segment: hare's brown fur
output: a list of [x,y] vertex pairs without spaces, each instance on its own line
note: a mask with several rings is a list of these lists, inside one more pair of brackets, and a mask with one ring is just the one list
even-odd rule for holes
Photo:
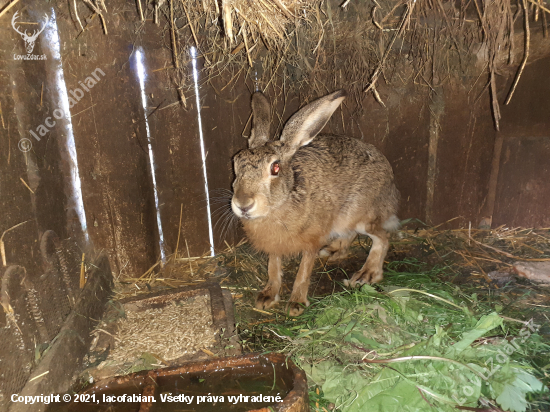
[[[382,279],[382,266],[388,247],[388,230],[395,229],[398,222],[396,216],[399,194],[394,184],[393,174],[389,161],[373,146],[347,136],[317,135],[343,98],[343,92],[336,92],[310,104],[293,116],[287,124],[279,141],[268,141],[267,101],[263,95],[253,97],[254,130],[249,149],[239,152],[234,159],[236,176],[232,204],[233,210],[241,219],[245,232],[254,247],[269,254],[269,282],[258,297],[256,305],[262,309],[269,308],[278,302],[282,276],[281,257],[302,253],[302,260],[289,302],[291,315],[299,315],[308,304],[307,293],[312,267],[318,253],[336,258],[343,257],[357,233],[369,235],[373,240],[373,246],[364,267],[351,278],[350,285],[378,282]],[[278,162],[280,169],[278,175],[273,176],[273,162]]]

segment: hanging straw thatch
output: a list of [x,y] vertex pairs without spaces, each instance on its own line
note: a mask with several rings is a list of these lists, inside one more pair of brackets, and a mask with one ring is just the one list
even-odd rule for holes
[[[496,86],[496,75],[503,66],[517,67],[515,82],[509,91],[505,103],[509,103],[528,58],[534,33],[541,38],[547,34],[547,14],[550,10],[542,0],[456,0],[346,0],[342,2],[315,0],[157,0],[151,2],[136,0],[136,9],[142,21],[150,19],[164,28],[167,38],[166,45],[172,49],[174,66],[178,73],[173,77],[184,104],[186,86],[191,84],[186,68],[189,57],[188,46],[195,43],[204,60],[209,79],[222,75],[230,86],[243,75],[253,81],[255,88],[273,88],[272,96],[286,95],[285,88],[290,83],[305,102],[330,90],[345,87],[352,95],[358,108],[366,95],[372,94],[380,104],[385,105],[376,90],[380,79],[391,85],[414,83],[432,91],[443,85],[459,81],[461,86],[468,88],[485,83],[483,91],[490,90],[495,124],[498,130],[500,115]],[[102,0],[85,0],[92,13],[105,13],[106,9]]]
[[[466,77],[473,84],[486,72],[486,87],[490,89],[497,129],[500,116],[495,86],[495,76],[501,63],[519,66],[515,82],[505,103],[510,100],[529,53],[529,20],[546,31],[546,15],[550,10],[537,0],[498,0],[491,2],[476,0],[455,2],[440,0],[375,0],[363,2],[349,0],[340,4],[330,1],[265,0],[181,1],[173,0],[159,7],[168,18],[168,25],[177,29],[173,34],[172,44],[177,60],[188,57],[181,45],[189,43],[178,38],[187,34],[204,56],[206,69],[211,76],[231,74],[231,80],[247,74],[262,89],[272,86],[282,93],[285,82],[290,81],[306,100],[339,87],[345,87],[353,94],[359,106],[365,92],[371,93],[383,105],[375,87],[382,76],[387,83],[397,84],[413,82],[434,90],[446,83]],[[517,38],[523,26],[524,46]]]

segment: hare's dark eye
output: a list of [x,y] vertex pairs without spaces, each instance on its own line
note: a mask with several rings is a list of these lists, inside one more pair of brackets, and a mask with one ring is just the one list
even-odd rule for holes
[[272,176],[276,176],[278,175],[280,170],[280,166],[279,161],[276,161],[271,164],[271,174]]

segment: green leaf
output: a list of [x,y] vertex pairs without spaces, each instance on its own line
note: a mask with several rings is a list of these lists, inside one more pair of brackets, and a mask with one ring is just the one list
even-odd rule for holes
[[506,384],[503,391],[496,399],[497,403],[506,411],[518,412],[522,412],[526,411],[527,403],[525,397],[525,393],[520,389],[513,386],[514,385]]
[[385,368],[373,378],[373,380],[359,391],[356,406],[360,407],[370,399],[382,392],[389,389],[393,388],[397,382],[401,379],[401,375],[396,371],[392,369]]
[[496,401],[504,410],[508,410],[514,412],[524,412],[527,408],[526,394],[531,392],[548,391],[548,389],[533,375],[519,368],[511,368],[516,377],[513,383],[509,383],[504,386],[501,392],[496,399]]
[[482,316],[473,329],[463,334],[462,339],[454,345],[447,351],[446,356],[451,356],[453,357],[467,348],[477,339],[485,335],[489,331],[503,324],[503,319],[495,312],[485,316]]
[[332,373],[328,375],[326,380],[322,387],[325,398],[332,402],[336,403],[338,399],[345,395],[358,391],[362,387],[368,385],[368,381],[362,377],[360,373],[358,371],[350,373]]
[[349,407],[344,409],[344,411],[355,412],[410,412],[433,411],[433,409],[423,398],[416,386],[406,381],[401,381],[389,389],[381,392],[362,403],[359,398]]
[[346,336],[345,341],[348,342],[358,344],[366,350],[370,350],[375,348],[379,348],[387,345],[381,345],[373,339],[368,338],[364,336],[363,332],[357,330],[353,330],[350,334]]
[[299,363],[299,366],[306,372],[309,384],[313,383],[318,386],[322,386],[326,380],[327,376],[334,374],[341,374],[344,367],[336,366],[331,362],[326,361],[316,364],[311,365],[303,363]]
[[315,321],[316,325],[320,327],[330,325],[335,325],[344,315],[346,311],[344,308],[338,307],[330,307],[321,314]]
[[344,330],[344,335],[346,335],[351,331],[353,330],[358,323],[356,320],[352,320],[352,321],[348,323]]
[[366,294],[372,294],[372,295],[380,293],[375,289],[375,288],[370,285],[366,284],[362,285],[360,291]]

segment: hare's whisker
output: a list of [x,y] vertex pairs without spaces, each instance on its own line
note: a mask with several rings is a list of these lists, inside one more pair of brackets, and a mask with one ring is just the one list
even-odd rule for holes
[[227,214],[225,219],[224,220],[224,224],[222,227],[221,233],[220,234],[221,240],[225,239],[225,236],[227,236],[229,230],[233,225],[234,221],[235,223],[236,216],[232,213],[228,215]]
[[215,229],[219,229],[223,226],[223,222],[226,220],[229,215],[230,211],[228,210],[223,210],[221,214],[217,217],[217,220],[214,226]]

